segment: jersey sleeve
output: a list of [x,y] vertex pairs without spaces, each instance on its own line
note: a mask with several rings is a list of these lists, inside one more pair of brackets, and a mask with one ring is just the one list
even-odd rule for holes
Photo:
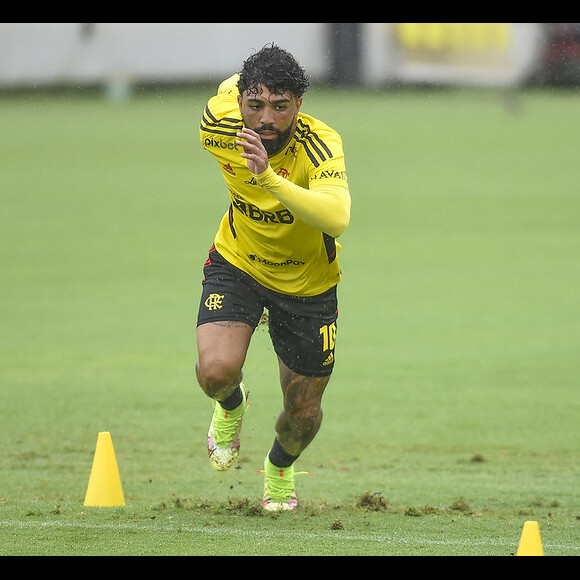
[[309,225],[335,238],[340,236],[346,229],[350,220],[350,212],[351,202],[349,189],[345,182],[326,183],[322,180],[313,181],[310,188],[304,188],[293,183],[276,174],[270,166],[263,173],[255,176],[257,182],[281,202],[297,217]]
[[277,174],[270,165],[262,174],[254,176],[259,184],[267,190],[290,210],[294,215],[307,224],[335,238],[340,236],[346,229],[350,220],[351,199],[347,179],[342,141],[338,133],[323,123],[307,115],[301,115],[297,122],[296,141],[301,148],[301,159],[306,172],[308,185],[303,187]]
[[206,139],[213,140],[218,140],[223,137],[226,138],[236,138],[238,130],[239,132],[243,125],[238,113],[238,107],[237,96],[238,92],[237,85],[239,74],[237,73],[224,80],[218,87],[217,94],[210,98],[202,114],[200,126],[200,138],[203,146],[207,149],[206,144]]
[[231,76],[225,80],[219,85],[217,93],[219,95],[225,94],[237,96],[239,93],[237,85],[240,76],[239,73],[236,73]]

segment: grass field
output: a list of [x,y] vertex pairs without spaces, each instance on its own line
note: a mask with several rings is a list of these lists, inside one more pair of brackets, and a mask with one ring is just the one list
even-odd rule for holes
[[[222,475],[211,470],[204,445],[212,407],[195,383],[195,322],[203,261],[228,200],[216,164],[198,143],[198,118],[211,89],[142,91],[128,102],[111,102],[94,93],[7,93],[0,96],[0,555],[450,555],[508,556],[515,553],[524,521],[539,521],[546,556],[580,555],[580,399],[578,395],[580,328],[580,175],[578,160],[578,93],[523,89],[509,96],[498,91],[443,89],[335,92],[314,86],[305,98],[304,110],[327,121],[343,134],[353,204],[351,225],[343,237],[337,365],[324,401],[325,418],[320,433],[296,465],[315,474],[296,479],[302,507],[297,513],[270,516],[259,513],[263,477],[256,473],[271,442],[280,398],[275,358],[264,328],[257,330],[244,373],[254,401],[245,421],[239,468]],[[99,431],[111,432],[126,500],[125,507],[87,508],[83,504]]]

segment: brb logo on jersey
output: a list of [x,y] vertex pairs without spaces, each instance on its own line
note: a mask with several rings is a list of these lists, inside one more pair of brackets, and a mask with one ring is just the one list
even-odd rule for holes
[[274,212],[262,210],[260,208],[253,204],[245,202],[239,199],[233,199],[232,204],[236,209],[249,218],[255,221],[267,223],[286,224],[292,224],[294,221],[294,217],[290,211],[286,209]]

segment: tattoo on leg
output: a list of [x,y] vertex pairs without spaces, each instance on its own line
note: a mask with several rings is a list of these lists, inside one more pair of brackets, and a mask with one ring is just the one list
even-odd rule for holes
[[329,377],[305,377],[291,372],[284,374],[282,381],[282,387],[284,395],[284,409],[280,414],[276,422],[276,429],[281,443],[288,453],[297,455],[305,449],[319,430],[322,420],[321,398]]

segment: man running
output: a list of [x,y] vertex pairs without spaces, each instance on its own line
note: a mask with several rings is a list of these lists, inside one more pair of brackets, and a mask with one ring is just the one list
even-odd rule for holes
[[197,379],[202,389],[214,401],[214,411],[208,433],[208,455],[215,470],[229,470],[238,458],[242,418],[248,406],[248,390],[243,382],[243,366],[254,330],[264,315],[268,318],[269,331],[278,362],[284,406],[275,423],[275,438],[265,457],[263,507],[269,511],[294,510],[297,506],[293,464],[319,431],[322,419],[321,399],[334,367],[338,311],[337,286],[341,277],[336,239],[345,231],[350,219],[350,201],[341,136],[326,124],[301,112],[303,96],[309,84],[308,76],[291,54],[272,43],[247,58],[240,71],[223,82],[204,110],[200,128],[201,143],[217,160],[229,192],[229,207],[221,221],[205,263],[197,325]]

